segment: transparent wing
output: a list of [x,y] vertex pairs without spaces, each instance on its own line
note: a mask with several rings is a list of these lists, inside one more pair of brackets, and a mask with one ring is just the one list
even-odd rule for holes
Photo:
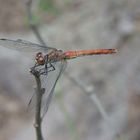
[[42,111],[41,109],[42,118],[44,117],[47,112],[53,96],[54,90],[58,80],[59,80],[59,79],[61,75],[65,69],[66,67],[67,61],[63,61],[65,60],[58,62],[55,64],[55,71],[48,73],[47,77],[44,77],[40,80],[42,80],[42,84],[46,91],[45,92],[44,97],[43,95],[42,106]]
[[[42,88],[45,88],[45,92],[43,96],[42,97],[41,113],[42,118],[44,117],[47,112],[53,96],[54,90],[58,80],[63,72],[66,66],[66,61],[62,61],[54,63],[53,62],[53,66],[55,67],[55,70],[54,71],[50,71],[47,75],[43,75],[41,76],[41,80]],[[35,93],[34,93],[29,101],[28,108],[28,110],[32,110],[33,109],[34,111],[35,107],[36,97]]]
[[0,39],[0,46],[10,49],[16,50],[22,52],[28,53],[29,52],[40,52],[38,51],[46,52],[50,50],[55,49],[53,48],[44,46],[37,44],[32,43],[28,41],[20,40],[22,39],[14,40],[4,39]]

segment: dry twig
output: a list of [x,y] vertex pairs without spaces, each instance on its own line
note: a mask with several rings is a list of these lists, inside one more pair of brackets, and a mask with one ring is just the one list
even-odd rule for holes
[[35,35],[36,37],[42,45],[47,47],[47,45],[43,39],[42,38],[41,34],[40,34],[36,24],[34,23],[33,22],[32,6],[32,0],[28,0],[26,4],[27,10],[27,14],[30,27]]
[[42,97],[43,93],[44,95],[45,89],[42,88],[41,85],[40,75],[38,71],[32,70],[31,71],[31,72],[35,78],[37,87],[36,88],[35,90],[36,94],[36,99],[35,114],[35,122],[34,126],[36,130],[36,136],[37,140],[43,140],[43,138],[41,128],[41,122],[42,124],[41,115],[41,109]]

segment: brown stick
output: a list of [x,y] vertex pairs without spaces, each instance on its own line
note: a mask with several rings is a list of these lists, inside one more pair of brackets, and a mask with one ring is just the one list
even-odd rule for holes
[[35,122],[34,126],[36,131],[36,139],[39,140],[43,140],[42,132],[41,127],[42,120],[41,119],[41,110],[42,96],[45,91],[41,86],[41,82],[39,72],[34,70],[32,71],[31,72],[35,78],[37,87],[36,87],[35,91],[36,89],[35,93],[36,91],[36,99],[35,114]]

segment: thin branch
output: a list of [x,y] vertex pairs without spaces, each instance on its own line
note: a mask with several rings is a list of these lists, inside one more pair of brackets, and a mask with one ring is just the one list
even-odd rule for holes
[[34,23],[33,22],[33,18],[32,9],[32,5],[33,1],[32,0],[28,0],[26,4],[27,10],[27,14],[30,27],[38,40],[42,45],[47,47],[47,45],[43,39],[38,29],[36,24]]
[[45,89],[44,90],[41,86],[41,82],[39,72],[34,70],[32,71],[31,69],[31,72],[35,78],[37,87],[36,87],[35,91],[36,93],[36,99],[35,114],[35,122],[34,126],[36,131],[36,136],[37,140],[43,140],[42,132],[41,127],[42,120],[41,119],[41,111],[42,97],[43,93],[44,95]]
[[[41,127],[42,122],[41,115],[41,108],[42,100],[42,96],[45,91],[45,89],[42,89],[40,77],[39,72],[35,71],[36,70],[31,70],[31,72],[35,78],[37,87],[36,88],[36,99],[35,114],[35,122],[34,126],[36,131],[36,139],[39,140],[43,140],[43,137]],[[45,46],[47,46],[43,39],[42,38],[38,30],[38,29],[33,21],[32,8],[31,9],[32,5],[32,0],[28,0],[26,4],[27,10],[27,14],[29,22],[29,24],[32,30],[41,44]]]
[[96,95],[97,94],[93,93],[93,88],[89,88],[84,85],[83,83],[69,75],[66,71],[65,74],[68,78],[69,77],[70,80],[75,84],[83,91],[84,91],[85,94],[89,96],[90,96],[90,98],[95,104],[97,108],[104,120],[108,121],[109,119],[109,117],[107,113],[103,107],[100,101]]
[[[70,78],[68,79],[74,82],[74,84],[75,84],[81,89],[83,90],[86,95],[90,96],[90,99],[93,101],[101,115],[104,120],[107,121],[108,125],[111,127],[112,127],[109,120],[111,118],[109,116],[102,105],[100,101],[96,95],[96,94],[92,92],[94,92],[93,87],[89,87],[89,88],[85,86],[82,82],[79,81],[81,80],[78,80],[73,77],[68,74],[70,73],[65,72],[65,75]],[[121,136],[118,132],[115,137],[116,140],[120,139],[121,137]]]

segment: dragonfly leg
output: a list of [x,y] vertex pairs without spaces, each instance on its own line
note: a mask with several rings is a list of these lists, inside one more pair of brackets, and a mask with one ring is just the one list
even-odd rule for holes
[[[55,68],[52,63],[49,63],[49,66],[47,66],[47,72],[54,71],[55,69]],[[49,69],[48,70],[48,68],[49,68]]]
[[37,72],[36,68],[40,66],[36,63],[35,64],[34,66],[30,68],[30,72],[34,74],[35,73]]
[[49,73],[47,72],[54,71],[55,70],[55,66],[54,68],[53,64],[49,63],[44,66],[46,67],[39,70],[40,75],[47,75]]

